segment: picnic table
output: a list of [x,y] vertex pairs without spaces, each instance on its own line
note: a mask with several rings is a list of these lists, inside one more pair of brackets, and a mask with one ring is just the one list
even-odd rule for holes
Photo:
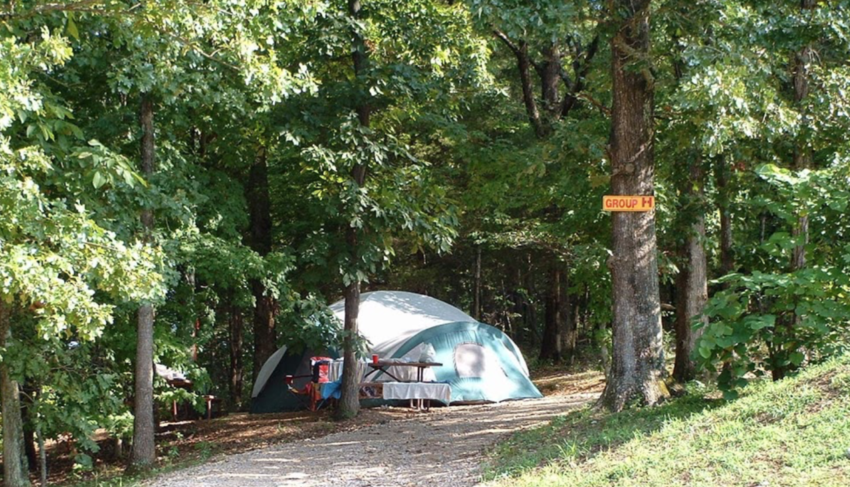
[[442,363],[432,362],[408,362],[397,360],[378,360],[366,364],[373,369],[364,376],[364,379],[379,371],[384,373],[398,382],[414,382],[410,380],[402,380],[388,370],[393,367],[416,367],[416,382],[424,382],[424,371],[428,368],[442,366]]
[[[451,389],[447,383],[424,382],[424,371],[431,367],[442,366],[442,363],[434,362],[408,362],[396,360],[379,360],[366,364],[373,369],[365,375],[364,379],[372,374],[381,371],[397,382],[383,382],[383,399],[389,399],[410,400],[412,405],[415,403],[418,409],[427,410],[430,405],[430,400],[438,400],[446,404],[450,403]],[[407,367],[416,369],[416,380],[403,380],[389,370],[394,367]]]

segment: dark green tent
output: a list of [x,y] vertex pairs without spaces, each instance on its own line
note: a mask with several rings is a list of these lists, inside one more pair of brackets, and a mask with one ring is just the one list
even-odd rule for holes
[[[291,351],[286,347],[282,347],[268,359],[259,373],[252,392],[251,413],[267,413],[302,410],[307,408],[309,401],[305,396],[296,395],[289,391],[285,381],[285,375],[302,376],[309,376],[311,372],[311,356],[324,356],[337,359],[336,353],[317,353],[308,349],[300,353]],[[293,387],[300,390],[304,388],[310,381],[309,377],[294,379]]]

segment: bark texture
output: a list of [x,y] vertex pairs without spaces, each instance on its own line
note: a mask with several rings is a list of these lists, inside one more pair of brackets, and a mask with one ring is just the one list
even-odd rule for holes
[[[258,151],[254,162],[249,171],[246,197],[248,202],[250,223],[248,243],[251,248],[263,257],[272,251],[272,225],[269,190],[267,158],[265,149],[261,147]],[[276,319],[278,304],[260,280],[255,279],[250,282],[255,304],[252,321],[254,338],[253,368],[252,375],[254,380],[267,359],[277,350]]]
[[[708,298],[706,253],[703,244],[705,240],[705,220],[703,208],[704,184],[704,172],[702,168],[702,162],[699,157],[694,157],[689,166],[689,174],[683,180],[683,202],[685,207],[680,210],[690,222],[686,226],[685,239],[680,250],[681,267],[677,280],[676,317],[676,351],[673,377],[679,382],[686,382],[695,378],[697,368],[692,356],[699,338],[705,328],[693,329],[693,319],[702,313]],[[707,319],[702,316],[703,325],[707,324]]]
[[[808,66],[813,61],[814,51],[811,46],[805,46],[794,56],[794,93],[795,103],[802,109],[805,101],[809,94],[809,83]],[[808,242],[808,232],[809,220],[807,215],[803,214],[798,217],[797,223],[792,230],[792,235],[797,242],[792,252],[791,265],[791,271],[806,268],[806,251],[805,246]],[[810,168],[812,159],[811,149],[806,140],[798,140],[794,155],[794,171],[801,171]],[[801,5],[804,10],[814,8],[815,3],[808,0],[803,0]],[[801,123],[805,125],[807,121],[805,112]]]
[[34,399],[37,396],[36,389],[26,382],[19,384],[22,393],[21,410],[21,414],[24,427],[24,444],[26,457],[29,471],[34,472],[38,467],[38,453],[35,444],[35,434],[34,430],[35,423],[33,420],[31,412]]
[[48,485],[47,481],[48,473],[47,461],[45,445],[44,441],[44,437],[42,433],[40,428],[38,428],[37,435],[38,448],[39,462],[39,470],[40,486],[44,487]]
[[[360,282],[356,277],[345,288],[344,294],[345,304],[343,354],[344,365],[341,389],[341,397],[335,414],[337,419],[345,419],[356,416],[360,410],[358,384],[360,379],[357,375],[358,369],[354,338],[358,332],[358,320],[360,301]],[[359,30],[354,29],[353,34],[352,59],[355,77],[360,79],[364,74],[368,60],[368,55],[363,37]],[[358,233],[357,229],[349,225],[345,231],[346,243],[352,258],[350,262],[354,265],[359,262]],[[365,100],[360,100],[356,107],[359,123],[364,127],[370,126],[371,108]],[[366,178],[366,167],[362,164],[356,164],[352,170],[351,176],[357,187],[362,187]],[[360,0],[348,0],[349,15],[355,21],[361,16],[361,5]]]
[[[612,256],[609,263],[612,274],[613,308],[613,353],[610,374],[600,401],[601,405],[615,411],[621,410],[634,398],[645,404],[654,404],[668,394],[663,382],[664,373],[655,223],[655,212],[616,212],[612,214],[613,224]],[[654,83],[649,64],[649,0],[614,0],[617,30],[611,42],[613,93],[612,124],[610,151],[612,166],[612,190],[615,195],[654,195],[653,121]]]
[[[29,486],[28,466],[25,454],[23,423],[21,408],[19,383],[12,378],[6,362],[0,360],[0,400],[2,412],[3,452],[3,473],[4,485],[11,487]],[[0,349],[4,349],[12,338],[10,311],[4,303],[0,301]]]
[[356,416],[360,410],[358,385],[359,381],[356,364],[357,360],[353,337],[358,331],[358,320],[360,300],[360,282],[355,280],[345,288],[345,307],[344,325],[345,335],[343,343],[343,360],[344,364],[340,400],[335,415],[337,419],[346,419]]
[[718,207],[720,214],[720,247],[721,275],[726,275],[734,271],[735,267],[733,249],[732,251],[733,241],[732,217],[730,204],[731,198],[731,188],[729,182],[729,175],[730,171],[729,164],[722,158],[716,162],[715,171],[715,176],[718,193]]
[[561,361],[563,354],[563,347],[565,340],[565,327],[563,326],[561,296],[561,289],[562,271],[553,265],[550,273],[546,298],[545,305],[544,327],[539,358],[543,360]]
[[554,120],[560,119],[561,114],[560,89],[562,67],[561,60],[561,51],[557,43],[553,43],[544,50],[544,62],[540,64],[537,70],[541,81],[542,94],[547,114]]
[[243,353],[243,336],[244,324],[242,312],[237,306],[231,306],[229,326],[230,366],[230,372],[229,389],[231,406],[238,411],[242,409],[242,395],[244,378]]
[[578,334],[578,307],[576,301],[576,296],[569,294],[569,287],[570,287],[566,274],[561,284],[561,313],[564,326],[564,332],[562,357],[565,363],[570,364],[574,364]]
[[[133,441],[129,468],[136,471],[149,469],[156,462],[153,386],[153,355],[154,341],[153,332],[155,312],[153,305],[145,302],[137,311],[137,345],[135,370],[134,424]],[[152,97],[146,93],[141,94],[140,119],[142,129],[141,150],[141,167],[143,175],[148,178],[155,172],[154,110]],[[141,212],[141,221],[144,228],[145,238],[149,238],[154,226],[154,217],[152,209],[146,208]]]

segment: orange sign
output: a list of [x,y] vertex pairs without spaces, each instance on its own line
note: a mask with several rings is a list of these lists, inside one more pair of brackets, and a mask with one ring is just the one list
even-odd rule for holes
[[610,195],[603,196],[603,210],[615,212],[643,212],[653,210],[655,205],[654,196],[632,196]]

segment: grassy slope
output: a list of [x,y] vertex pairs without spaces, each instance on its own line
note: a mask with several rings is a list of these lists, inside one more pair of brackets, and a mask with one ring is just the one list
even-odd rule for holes
[[585,410],[566,415],[547,426],[519,434],[497,447],[491,458],[487,473],[493,485],[528,486],[741,486],[745,487],[812,486],[850,486],[850,356],[805,370],[799,376],[777,383],[763,383],[752,386],[736,401],[707,400],[693,394],[654,408],[636,409],[614,414]]

